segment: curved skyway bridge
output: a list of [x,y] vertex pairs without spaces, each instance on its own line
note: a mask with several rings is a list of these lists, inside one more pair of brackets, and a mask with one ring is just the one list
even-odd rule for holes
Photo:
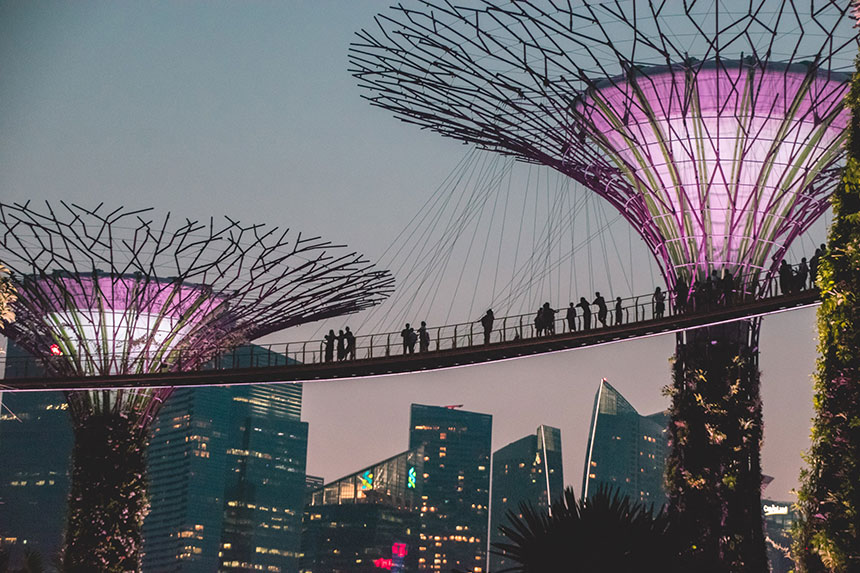
[[582,312],[578,308],[573,330],[569,326],[564,307],[555,314],[554,333],[537,336],[533,314],[496,317],[487,344],[480,321],[428,328],[430,347],[422,353],[416,342],[414,354],[406,351],[400,331],[356,336],[354,358],[327,360],[323,340],[256,345],[225,352],[199,370],[182,372],[168,371],[154,373],[54,378],[45,377],[30,359],[18,362],[11,358],[6,360],[7,376],[0,389],[6,391],[65,390],[140,387],[162,387],[316,381],[380,376],[450,368],[599,345],[698,328],[820,304],[820,295],[816,288],[804,288],[785,294],[777,294],[776,282],[766,279],[746,292],[735,291],[727,298],[716,294],[708,301],[691,297],[687,307],[682,309],[669,298],[662,316],[657,315],[652,293],[622,299],[620,321],[614,300],[607,300],[608,312],[606,327],[600,323],[593,305],[590,328],[585,329]]

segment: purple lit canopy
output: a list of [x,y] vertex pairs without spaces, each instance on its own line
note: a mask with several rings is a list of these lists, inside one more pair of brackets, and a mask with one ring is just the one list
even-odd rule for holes
[[485,1],[468,6],[421,0],[378,15],[376,30],[362,30],[350,51],[352,69],[372,104],[390,110],[400,119],[469,143],[557,169],[609,200],[634,226],[658,258],[668,284],[683,276],[690,281],[722,268],[754,278],[760,271],[773,270],[791,242],[825,210],[837,179],[848,114],[842,102],[858,41],[848,3],[757,0],[727,7],[706,3],[582,2],[578,3]]
[[[0,260],[8,267],[19,298],[15,303],[16,321],[4,326],[3,333],[41,360],[51,374],[75,376],[186,370],[196,368],[225,350],[286,327],[362,310],[383,300],[392,290],[393,280],[387,272],[374,270],[362,257],[323,240],[262,225],[244,225],[226,218],[225,222],[153,219],[149,211],[90,209],[64,203],[39,210],[27,204],[0,204]],[[79,420],[94,411],[118,411],[133,415],[144,427],[170,390],[133,389],[68,393],[72,414]]]

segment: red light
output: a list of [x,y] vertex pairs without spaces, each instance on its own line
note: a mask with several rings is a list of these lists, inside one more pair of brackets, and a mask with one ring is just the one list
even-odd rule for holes
[[379,558],[373,561],[374,565],[378,568],[388,569],[388,570],[392,569],[393,564],[392,559]]
[[396,543],[392,545],[392,557],[406,557],[408,552],[407,545],[403,543]]
[[60,356],[63,354],[58,344],[51,344],[49,348],[50,348],[50,353],[54,356]]

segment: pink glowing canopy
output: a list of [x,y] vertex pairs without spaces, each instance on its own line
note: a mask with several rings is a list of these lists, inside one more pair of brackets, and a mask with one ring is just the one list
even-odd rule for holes
[[628,183],[628,204],[647,213],[676,276],[698,277],[717,267],[745,273],[771,268],[770,253],[781,252],[803,227],[803,220],[811,216],[810,207],[818,202],[817,176],[841,155],[849,114],[842,102],[847,89],[847,75],[822,72],[813,66],[770,64],[765,66],[752,61],[682,65],[632,70],[624,76],[599,82],[576,101],[571,135],[579,138],[585,133],[605,154]]

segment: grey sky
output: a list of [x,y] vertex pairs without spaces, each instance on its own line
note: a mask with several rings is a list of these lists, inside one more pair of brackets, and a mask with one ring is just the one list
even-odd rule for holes
[[[347,244],[376,260],[463,156],[466,147],[399,122],[367,104],[347,70],[347,50],[354,33],[390,2],[314,2],[0,2],[0,187],[3,201],[56,200],[137,207],[155,206],[191,218],[227,214],[242,221],[289,226]],[[308,472],[331,480],[407,448],[409,403],[457,404],[494,415],[494,448],[502,447],[544,423],[562,428],[567,483],[579,489],[590,410],[600,377],[606,377],[644,414],[667,407],[659,389],[668,382],[672,336],[432,374],[306,385],[304,418],[311,423]],[[801,450],[807,447],[815,350],[814,312],[807,310],[768,318],[762,329],[762,362],[765,424],[764,472],[777,477],[765,495],[782,500],[796,484]],[[647,292],[650,277],[637,283]]]

